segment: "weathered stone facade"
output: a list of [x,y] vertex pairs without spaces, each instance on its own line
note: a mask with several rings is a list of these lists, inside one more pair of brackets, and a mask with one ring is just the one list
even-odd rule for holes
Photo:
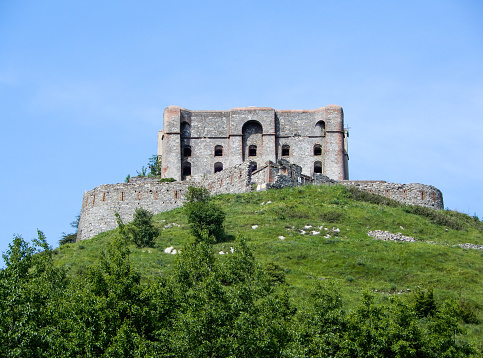
[[445,209],[444,208],[442,192],[433,186],[416,183],[405,184],[389,183],[382,181],[340,181],[339,184],[354,186],[362,190],[390,198],[409,205],[417,205],[424,206],[439,210]]
[[303,174],[310,176],[316,172],[337,180],[348,179],[347,132],[344,128],[343,110],[340,106],[330,105],[313,110],[276,110],[265,107],[257,107],[235,108],[228,111],[193,111],[174,106],[167,107],[164,112],[164,126],[158,137],[158,154],[162,156],[162,177],[167,178],[171,177],[177,180],[198,179],[249,160],[260,166],[269,161],[276,162],[282,158],[301,166]]

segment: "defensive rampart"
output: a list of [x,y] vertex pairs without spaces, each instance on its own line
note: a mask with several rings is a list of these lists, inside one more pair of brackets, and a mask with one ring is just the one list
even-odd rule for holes
[[309,184],[332,184],[337,183],[354,186],[360,189],[391,198],[406,204],[419,205],[437,209],[444,209],[442,193],[434,186],[419,184],[398,184],[381,181],[335,181],[321,174],[315,174],[311,177],[302,174],[301,167],[284,160],[275,163],[268,161],[262,167],[255,170],[254,162],[248,161],[217,173],[205,176],[196,180],[165,183],[161,183],[158,178],[132,178],[129,183],[112,184],[102,185],[84,193],[77,237],[77,241],[91,238],[99,233],[116,228],[117,224],[114,213],[118,212],[125,223],[131,222],[136,208],[143,208],[155,214],[173,209],[182,206],[189,186],[204,186],[213,194],[250,192],[255,189],[281,188]]
[[251,173],[249,161],[208,176],[197,181],[188,181],[165,183],[160,183],[158,178],[132,178],[130,183],[111,184],[101,185],[89,191],[84,193],[77,237],[77,241],[91,238],[99,233],[113,229],[117,227],[117,223],[114,213],[118,212],[123,222],[128,223],[132,220],[136,208],[143,208],[155,214],[173,209],[182,206],[189,186],[204,186],[213,194],[249,192],[252,188],[250,177]]

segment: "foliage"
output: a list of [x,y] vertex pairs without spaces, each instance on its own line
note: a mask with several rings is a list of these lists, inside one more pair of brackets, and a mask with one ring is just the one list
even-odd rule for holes
[[220,241],[224,236],[224,228],[223,224],[226,216],[223,210],[219,207],[211,200],[209,191],[203,187],[197,187],[189,186],[184,208],[193,236],[200,242],[206,235],[209,237],[214,237],[216,241]]
[[136,208],[135,211],[133,221],[127,225],[124,224],[118,212],[115,212],[119,231],[122,237],[127,241],[131,241],[138,247],[154,247],[155,239],[159,234],[159,230],[152,223],[153,214],[142,208]]
[[426,317],[434,316],[437,312],[437,308],[432,289],[428,289],[426,292],[420,289],[415,292],[414,303],[414,309],[417,316],[421,318]]
[[159,155],[154,155],[149,158],[148,165],[150,172],[148,176],[154,176],[152,177],[161,176],[162,161],[162,157]]
[[87,267],[83,274],[67,280],[64,270],[53,267],[52,254],[41,231],[33,247],[17,236],[4,256],[6,268],[0,272],[0,355],[7,357],[46,356],[55,357],[89,356],[126,357],[164,356],[171,357],[465,357],[477,352],[465,340],[458,323],[458,306],[452,301],[444,301],[429,315],[419,318],[415,307],[395,298],[378,303],[374,294],[364,293],[361,302],[351,309],[344,309],[344,301],[338,285],[332,280],[316,281],[303,305],[296,306],[288,293],[288,285],[280,285],[282,268],[278,264],[270,263],[263,268],[257,261],[244,239],[239,239],[233,244],[233,252],[228,255],[215,255],[213,244],[206,238],[188,243],[177,257],[173,272],[142,286],[140,274],[132,267],[127,227],[120,221],[118,234],[109,241],[96,263]]
[[77,239],[77,231],[79,224],[80,218],[80,214],[78,214],[73,222],[70,223],[70,226],[76,229],[75,233],[65,234],[67,233],[62,233],[61,239],[59,241],[59,245],[62,245],[70,243],[75,243]]
[[46,241],[44,234],[38,230],[38,238],[32,241],[32,246],[19,236],[15,237],[3,257],[6,267],[0,271],[0,357],[22,357],[41,356],[43,351],[48,347],[49,343],[47,336],[49,331],[47,328],[51,321],[52,309],[48,304],[60,295],[66,284],[64,269],[53,267],[52,252]]
[[177,180],[173,178],[162,178],[157,182],[161,183],[166,182],[174,182]]
[[138,177],[146,177],[147,169],[146,167],[142,166],[141,169],[141,171],[137,171],[136,169],[136,172]]
[[152,220],[153,214],[146,210],[142,208],[136,208],[133,221],[131,222],[133,242],[139,247],[154,247],[155,238],[159,235],[159,230],[152,225]]
[[131,177],[130,174],[128,174],[125,179],[124,181],[125,183],[129,183]]

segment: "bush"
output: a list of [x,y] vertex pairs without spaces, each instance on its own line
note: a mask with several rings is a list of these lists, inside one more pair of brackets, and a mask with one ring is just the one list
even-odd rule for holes
[[204,187],[199,188],[190,186],[188,188],[188,192],[184,206],[185,214],[187,215],[190,226],[191,233],[194,235],[198,242],[203,241],[206,236],[210,238],[213,237],[218,243],[224,236],[224,228],[223,224],[226,216],[223,210],[215,205],[211,199],[209,191]]
[[153,214],[146,210],[142,208],[137,208],[134,215],[134,219],[130,225],[128,230],[132,237],[132,241],[139,247],[153,247],[155,238],[159,235],[159,230],[153,226],[152,221]]

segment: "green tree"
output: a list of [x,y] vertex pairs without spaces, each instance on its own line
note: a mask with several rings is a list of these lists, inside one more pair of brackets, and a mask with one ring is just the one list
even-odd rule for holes
[[61,239],[59,241],[59,245],[62,245],[70,243],[75,243],[77,239],[77,234],[80,218],[80,214],[78,214],[73,222],[70,223],[70,226],[75,229],[75,232],[70,234],[62,233]]
[[67,282],[64,269],[54,267],[52,257],[52,251],[46,241],[44,234],[38,229],[38,238],[33,240],[32,245],[23,240],[19,235],[15,237],[3,257],[6,267],[0,271],[0,357],[29,357],[46,355],[50,345],[49,332],[55,329],[55,322],[52,318],[53,314],[51,302],[61,296]]
[[142,208],[136,208],[133,221],[130,224],[133,242],[139,247],[154,247],[155,239],[159,234],[159,230],[152,224],[152,220],[153,214],[146,210]]
[[201,241],[205,236],[205,231],[208,237],[214,237],[216,241],[221,241],[224,236],[224,225],[223,225],[226,215],[222,209],[214,204],[207,189],[203,187],[197,187],[189,186],[185,204],[184,205],[184,209],[187,216],[191,232],[198,241]]
[[162,158],[160,155],[153,155],[149,160],[148,165],[150,172],[148,176],[152,176],[154,177],[161,176]]

